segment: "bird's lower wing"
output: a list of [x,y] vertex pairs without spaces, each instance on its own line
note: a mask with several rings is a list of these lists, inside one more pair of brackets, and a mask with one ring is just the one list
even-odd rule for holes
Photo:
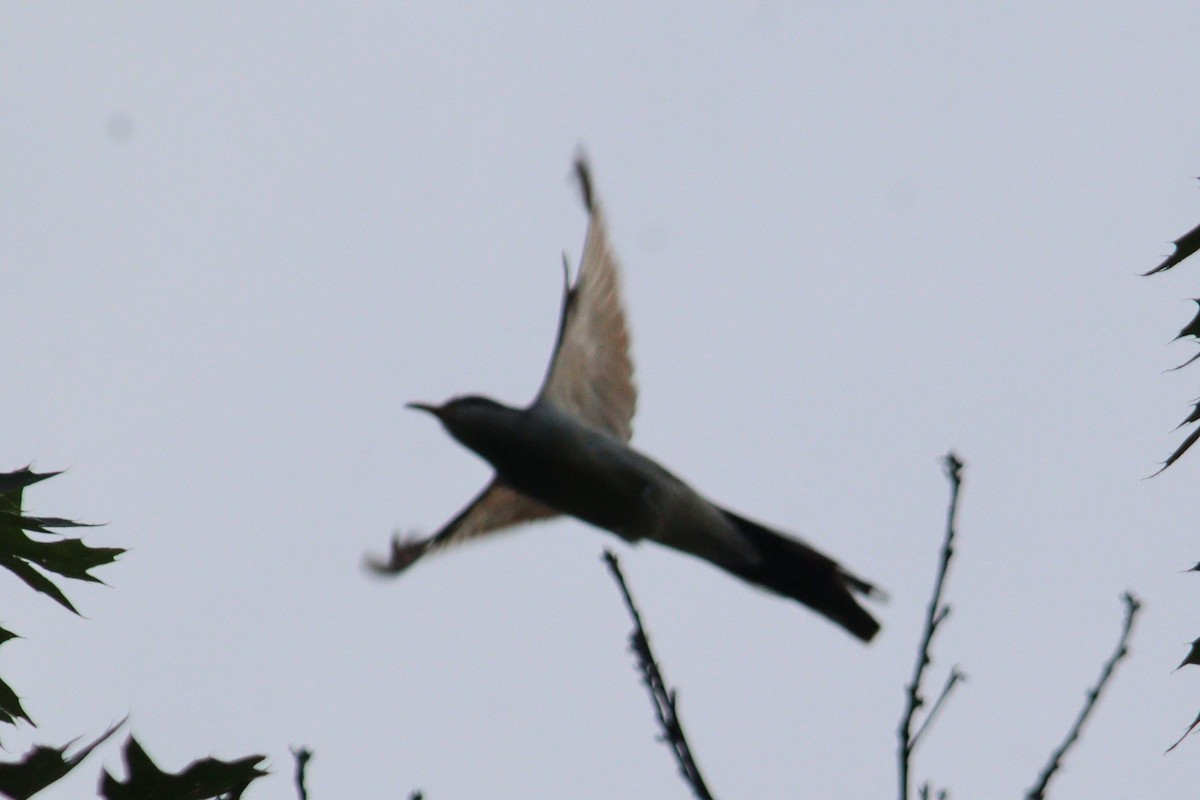
[[454,518],[436,532],[426,537],[393,537],[390,551],[386,559],[368,555],[366,561],[367,567],[379,574],[392,575],[402,572],[427,553],[527,522],[546,519],[560,515],[556,510],[522,494],[495,478]]

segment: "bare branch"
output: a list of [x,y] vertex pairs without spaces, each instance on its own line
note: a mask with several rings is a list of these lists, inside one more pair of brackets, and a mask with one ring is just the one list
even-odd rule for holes
[[[948,453],[944,460],[944,466],[951,485],[951,495],[948,509],[945,535],[941,549],[938,571],[932,595],[927,611],[923,636],[918,649],[918,654],[911,682],[907,687],[907,701],[898,732],[899,800],[908,800],[910,793],[910,766],[912,752],[917,740],[927,727],[932,711],[916,737],[912,734],[912,726],[916,711],[925,703],[920,693],[924,671],[931,662],[930,651],[932,640],[940,624],[949,613],[949,607],[942,604],[942,593],[949,565],[953,555],[953,542],[955,534],[955,524],[963,463],[954,453]],[[942,697],[947,693],[956,681],[952,674]]]
[[1127,648],[1134,619],[1141,606],[1140,602],[1130,593],[1126,592],[1122,598],[1126,607],[1123,628],[1116,649],[1103,666],[1097,685],[1089,689],[1086,702],[1063,741],[1054,752],[1039,776],[1037,783],[1026,793],[1026,800],[1044,800],[1045,794],[1049,781],[1061,766],[1062,760],[1071,747],[1075,744],[1084,725],[1101,693],[1110,679],[1117,663],[1128,654]]
[[935,796],[931,785],[927,781],[920,786],[919,793],[920,800],[936,800],[948,800],[948,793],[945,789],[939,790]]
[[699,800],[713,800],[692,755],[676,712],[676,702],[675,691],[668,688],[655,660],[638,611],[629,592],[615,555],[606,549],[603,557],[618,585],[635,627],[630,636],[630,645],[637,658],[638,666],[642,679],[650,693],[663,738],[671,747],[681,774]]
[[910,753],[914,750],[925,732],[930,726],[947,697],[956,684],[965,680],[966,676],[956,665],[951,670],[942,689],[919,728],[913,736],[909,746]]

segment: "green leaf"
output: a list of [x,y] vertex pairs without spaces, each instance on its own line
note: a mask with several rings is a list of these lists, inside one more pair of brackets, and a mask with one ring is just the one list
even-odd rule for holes
[[60,472],[36,473],[26,467],[13,472],[0,473],[0,494],[9,493],[50,477],[60,474]]
[[[22,719],[32,725],[32,720],[21,706],[19,697],[11,687],[4,681],[0,679],[0,722],[16,725],[17,719]],[[0,645],[14,638],[18,638],[16,634],[0,627]]]
[[15,725],[18,719],[22,719],[32,725],[32,720],[21,706],[19,697],[6,682],[0,679],[0,721]]
[[88,572],[90,569],[113,562],[124,550],[117,548],[91,548],[80,539],[64,539],[56,541],[43,542],[26,539],[17,551],[17,555],[46,571],[54,572],[65,577],[96,582],[103,582]]
[[1177,668],[1177,670],[1189,664],[1200,665],[1200,637],[1193,641],[1189,652]]
[[60,518],[20,516],[17,521],[23,529],[35,532],[53,534],[48,528],[65,527],[99,527],[94,524],[82,523]]
[[[1175,339],[1182,338],[1189,335],[1195,337],[1200,338],[1200,308],[1189,323],[1180,330]],[[1200,306],[1200,298],[1194,301]]]
[[1195,361],[1200,358],[1200,352],[1198,352],[1184,362],[1174,367],[1169,368],[1166,372],[1175,371],[1182,369]]
[[107,771],[103,771],[100,786],[101,796],[107,800],[206,800],[227,796],[233,800],[239,798],[251,782],[267,773],[257,766],[266,756],[256,755],[230,762],[209,758],[194,761],[178,774],[164,772],[155,764],[137,741],[130,735],[125,747],[126,780],[122,782],[112,777]]
[[1200,725],[1200,716],[1199,714],[1180,738],[1167,749],[1168,753],[1175,749],[1188,735]]
[[1156,267],[1143,275],[1151,275],[1171,268],[1186,259],[1200,249],[1200,224],[1173,242],[1175,247],[1174,252]]
[[1187,418],[1176,426],[1176,429],[1195,422],[1200,421],[1200,401],[1196,401],[1194,405],[1193,409],[1189,414]]
[[26,469],[0,475],[0,502],[0,566],[12,572],[34,590],[47,595],[74,613],[78,613],[64,593],[44,572],[72,579],[96,582],[103,582],[90,573],[91,569],[113,562],[124,550],[117,548],[92,548],[78,538],[60,538],[49,542],[32,538],[29,533],[60,535],[52,528],[91,527],[85,524],[58,517],[25,516],[22,512],[24,487],[58,473],[38,474]]
[[1187,452],[1196,441],[1200,440],[1200,428],[1190,434],[1163,463],[1159,470],[1154,473],[1155,476],[1168,468]]
[[65,776],[124,723],[124,719],[69,758],[65,756],[66,751],[74,742],[56,748],[41,745],[35,746],[18,762],[0,763],[0,791],[6,796],[15,800],[25,800]]
[[7,568],[34,590],[47,595],[73,613],[79,613],[60,588],[44,575],[19,558],[0,551],[0,567]]

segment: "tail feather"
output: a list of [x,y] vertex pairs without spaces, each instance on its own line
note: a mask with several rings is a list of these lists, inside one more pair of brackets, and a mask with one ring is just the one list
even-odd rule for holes
[[752,563],[730,561],[719,565],[745,580],[801,602],[826,617],[866,643],[880,630],[880,624],[856,601],[855,592],[868,596],[882,596],[876,587],[848,572],[837,562],[804,544],[726,510],[720,510],[758,552],[760,559]]

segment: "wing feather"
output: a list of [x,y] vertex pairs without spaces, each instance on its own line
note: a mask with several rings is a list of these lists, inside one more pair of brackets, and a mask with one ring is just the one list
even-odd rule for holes
[[367,566],[378,574],[394,575],[404,571],[427,553],[454,545],[526,522],[546,519],[559,515],[557,511],[522,494],[494,478],[490,483],[456,516],[436,532],[426,537],[412,538],[393,537],[390,551],[386,560],[368,555]]
[[[608,240],[604,217],[594,197],[587,165],[580,157],[575,166],[589,220],[579,271],[573,285],[565,281],[558,336],[551,362],[535,403],[547,403],[625,441],[631,438],[636,396],[628,330],[620,292],[619,269]],[[433,534],[423,537],[394,537],[387,558],[367,557],[367,566],[379,574],[398,574],[430,552],[524,523],[559,516],[557,511],[522,494],[494,478],[460,513]]]
[[609,242],[604,216],[593,194],[587,164],[580,158],[576,163],[576,171],[590,218],[579,271],[574,284],[564,294],[558,339],[545,380],[535,403],[546,402],[625,441],[630,441],[637,396],[627,323],[620,291],[619,267]]

